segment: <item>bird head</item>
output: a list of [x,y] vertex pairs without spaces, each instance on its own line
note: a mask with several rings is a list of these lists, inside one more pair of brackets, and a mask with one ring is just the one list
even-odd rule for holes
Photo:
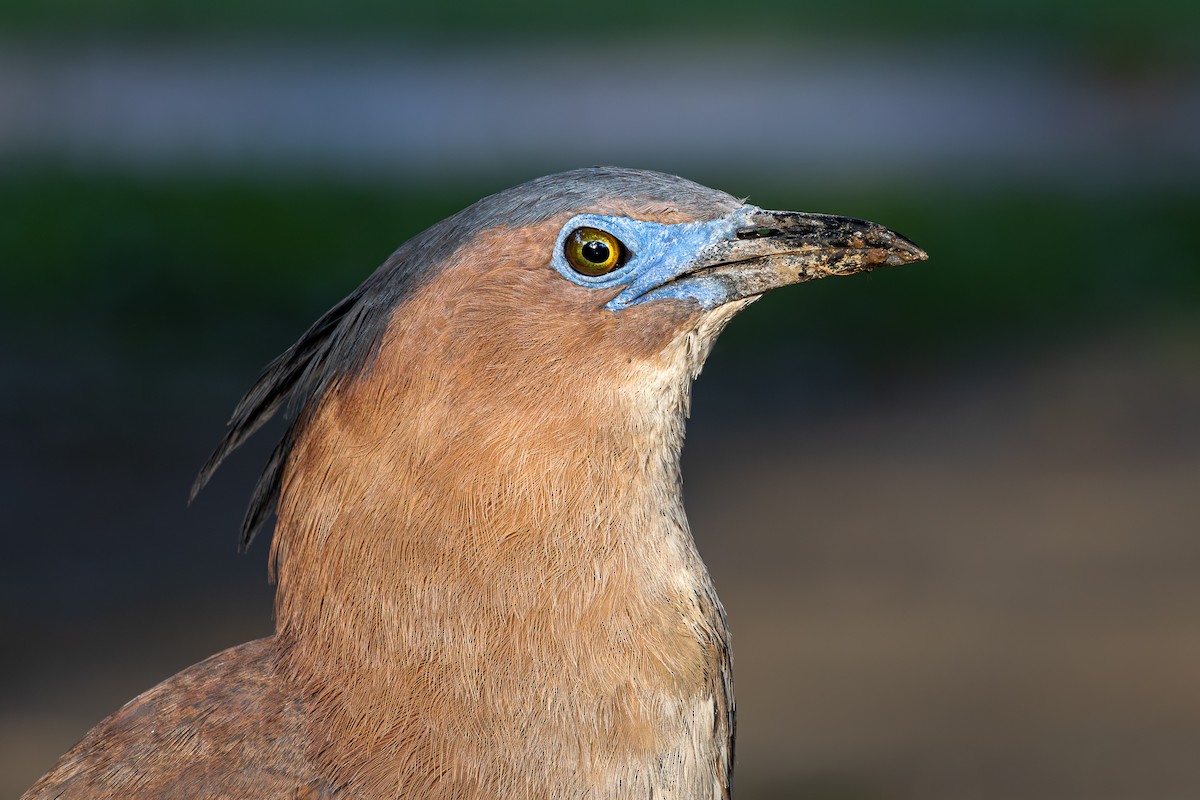
[[411,451],[441,447],[478,456],[489,446],[520,462],[534,449],[571,446],[568,429],[583,426],[591,437],[623,437],[629,428],[609,424],[619,416],[648,431],[657,427],[680,440],[690,384],[718,333],[735,313],[768,291],[789,284],[925,259],[927,254],[910,241],[880,225],[846,217],[763,209],[679,177],[631,169],[591,168],[544,177],[489,197],[412,238],[345,300],[320,319],[300,341],[271,364],[235,411],[229,432],[197,479],[196,491],[233,449],[287,402],[300,412],[261,480],[242,531],[246,543],[274,508],[292,449],[310,421],[355,385],[379,409],[420,420],[419,428],[444,443],[406,444]]

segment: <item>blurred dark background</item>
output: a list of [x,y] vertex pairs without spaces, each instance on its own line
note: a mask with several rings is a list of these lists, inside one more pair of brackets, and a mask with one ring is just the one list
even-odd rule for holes
[[929,263],[781,291],[754,306],[726,332],[697,387],[684,465],[691,519],[733,624],[739,709],[738,792],[744,798],[1147,799],[1200,797],[1200,3],[1067,0],[750,5],[612,2],[572,9],[546,1],[438,4],[259,0],[0,0],[0,504],[6,556],[0,562],[0,794],[17,795],[93,724],[140,691],[214,651],[272,630],[264,542],[237,556],[236,525],[273,431],[246,448],[189,510],[185,493],[236,400],[264,365],[410,235],[485,194],[557,169],[607,162],[676,172],[767,206],[856,215],[900,229],[931,252]]

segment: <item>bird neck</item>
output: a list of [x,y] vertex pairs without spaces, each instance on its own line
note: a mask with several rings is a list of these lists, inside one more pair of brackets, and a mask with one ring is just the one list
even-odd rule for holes
[[[657,358],[614,364],[610,375],[586,369],[561,379],[551,395],[520,378],[492,383],[485,394],[416,357],[393,359],[389,352],[422,353],[420,349],[384,346],[369,372],[329,393],[299,436],[284,482],[273,554],[278,568],[277,620],[288,670],[319,705],[325,756],[345,782],[388,787],[406,773],[397,760],[410,759],[412,748],[454,774],[455,798],[518,793],[534,769],[542,786],[558,784],[564,797],[586,776],[611,787],[631,786],[662,767],[664,754],[677,752],[698,787],[709,795],[719,755],[694,745],[696,719],[709,719],[707,737],[713,738],[713,684],[727,650],[722,612],[688,530],[682,502],[679,460],[690,386],[712,338],[689,330]],[[437,786],[423,785],[415,796],[438,797]]]

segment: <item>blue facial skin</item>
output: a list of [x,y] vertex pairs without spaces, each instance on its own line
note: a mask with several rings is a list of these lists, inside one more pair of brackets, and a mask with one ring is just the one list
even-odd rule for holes
[[[694,269],[709,247],[717,243],[734,239],[736,230],[749,224],[749,216],[762,210],[745,204],[724,217],[704,222],[665,224],[616,216],[578,215],[564,225],[555,244],[552,265],[562,276],[580,286],[601,289],[624,286],[624,290],[605,305],[607,309],[616,312],[633,305],[667,298],[693,300],[708,310],[731,300],[725,286],[718,281],[701,275],[674,281],[678,277]],[[590,227],[608,232],[622,242],[629,255],[628,261],[619,269],[601,276],[587,276],[572,269],[565,257],[565,239],[579,227]]]

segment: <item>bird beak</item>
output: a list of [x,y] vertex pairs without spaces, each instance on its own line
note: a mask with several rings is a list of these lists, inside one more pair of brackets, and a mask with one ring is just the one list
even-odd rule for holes
[[845,275],[927,259],[927,253],[902,235],[872,222],[840,216],[782,211],[769,211],[745,206],[730,235],[710,244],[682,278],[720,284],[723,303],[754,296],[782,286],[825,277]]
[[[781,286],[834,275],[842,275],[927,259],[927,253],[902,235],[874,223],[841,216],[768,210],[745,204],[724,217],[703,222],[667,225],[609,217],[579,216],[569,222],[564,231],[585,223],[609,227],[632,242],[635,256],[646,260],[613,283],[626,287],[608,302],[607,309],[617,311],[635,304],[664,299],[690,300],[708,309],[746,298],[756,297]],[[569,268],[561,266],[559,271],[570,276]]]

